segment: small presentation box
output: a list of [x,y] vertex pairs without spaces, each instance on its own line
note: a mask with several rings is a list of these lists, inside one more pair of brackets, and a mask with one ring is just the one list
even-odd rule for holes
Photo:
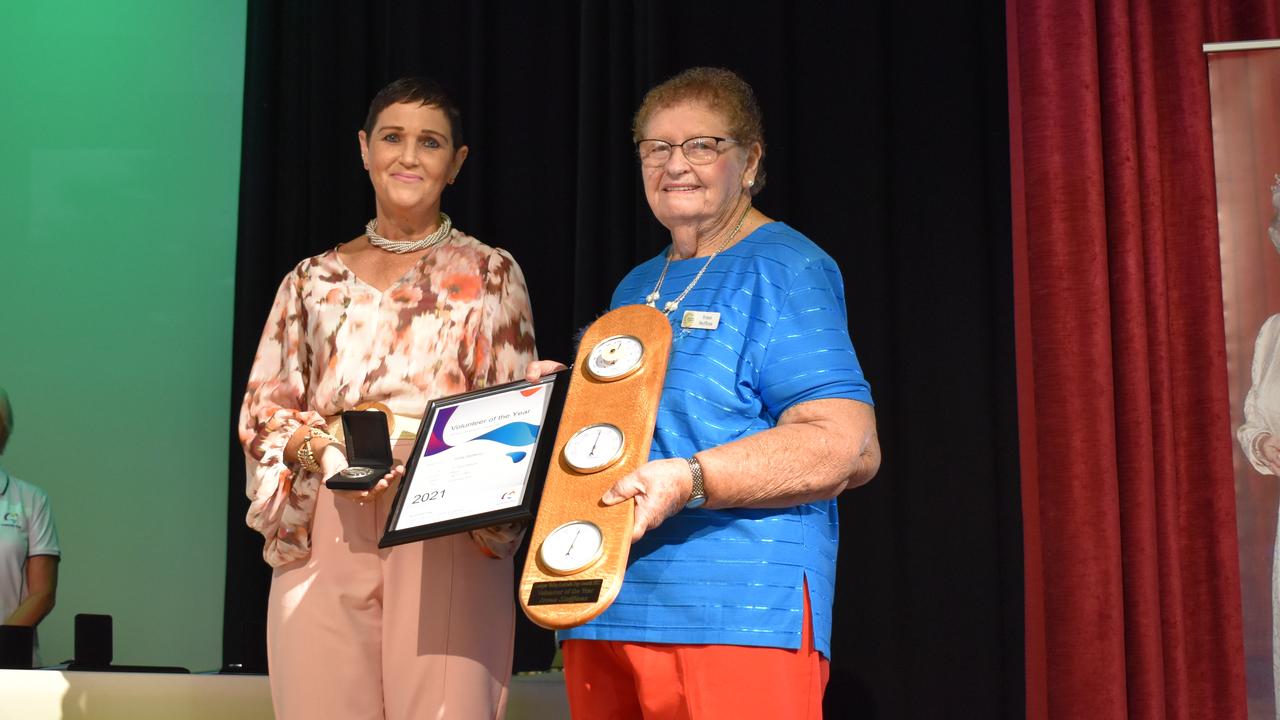
[[326,487],[336,490],[367,490],[377,483],[382,477],[390,472],[393,463],[387,415],[378,410],[346,411],[342,413],[343,431],[349,466],[326,480]]

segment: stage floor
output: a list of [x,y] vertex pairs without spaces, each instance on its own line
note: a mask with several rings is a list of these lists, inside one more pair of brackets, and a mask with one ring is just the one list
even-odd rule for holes
[[[272,715],[267,677],[260,675],[170,674],[99,672],[76,672],[52,670],[0,670],[0,720],[227,720],[272,720]],[[562,676],[559,672],[514,676],[510,691],[507,720],[552,720],[569,717]]]

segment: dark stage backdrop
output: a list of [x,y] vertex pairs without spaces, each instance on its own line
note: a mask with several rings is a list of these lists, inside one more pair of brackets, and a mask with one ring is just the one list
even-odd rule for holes
[[[928,4],[927,12],[902,2],[490,2],[451,0],[443,2],[365,3],[332,11],[314,2],[249,2],[232,407],[236,409],[273,292],[284,273],[300,259],[357,236],[373,211],[372,193],[360,164],[355,136],[371,97],[385,82],[407,73],[433,76],[451,87],[462,105],[471,157],[443,203],[460,228],[514,254],[528,277],[541,356],[569,359],[574,332],[605,309],[612,288],[629,268],[661,251],[668,240],[642,200],[629,132],[630,117],[646,89],[684,67],[702,64],[734,68],[756,88],[766,117],[768,186],[756,200],[763,211],[811,236],[844,270],[852,336],[875,395],[884,463],[876,480],[841,497],[841,538],[828,717],[1020,717],[1023,712],[1022,576],[1012,339],[1008,156],[1003,4],[992,0]],[[261,560],[261,538],[244,527],[242,455],[232,446],[224,661],[260,667],[268,570]],[[517,632],[516,670],[545,669],[555,651],[550,634],[526,623]]]

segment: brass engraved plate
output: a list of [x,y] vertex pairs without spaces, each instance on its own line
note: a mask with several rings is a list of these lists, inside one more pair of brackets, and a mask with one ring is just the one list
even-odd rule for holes
[[538,582],[533,584],[528,605],[533,606],[561,605],[568,604],[593,603],[598,602],[602,583],[600,579],[589,580]]

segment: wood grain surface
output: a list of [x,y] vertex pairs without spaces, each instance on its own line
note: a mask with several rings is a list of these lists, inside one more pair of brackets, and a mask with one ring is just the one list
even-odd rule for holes
[[[520,602],[526,614],[534,623],[549,629],[563,629],[583,624],[603,612],[615,599],[623,581],[631,543],[634,503],[630,500],[608,508],[599,501],[604,492],[618,480],[647,461],[672,340],[668,318],[658,310],[642,305],[628,305],[607,313],[590,326],[579,346],[544,488],[520,584]],[[548,572],[541,564],[537,553],[548,533],[570,520],[588,520],[600,527],[604,536],[603,556],[593,565],[569,576]],[[579,428],[596,423],[612,423],[625,433],[625,446],[616,464],[595,473],[583,474],[566,465],[563,455],[564,444]],[[641,369],[628,377],[609,382],[598,380],[586,372],[586,357],[599,342],[616,335],[632,335],[643,342],[644,352]],[[601,580],[599,597],[593,602],[529,605],[534,584],[590,581]]]

